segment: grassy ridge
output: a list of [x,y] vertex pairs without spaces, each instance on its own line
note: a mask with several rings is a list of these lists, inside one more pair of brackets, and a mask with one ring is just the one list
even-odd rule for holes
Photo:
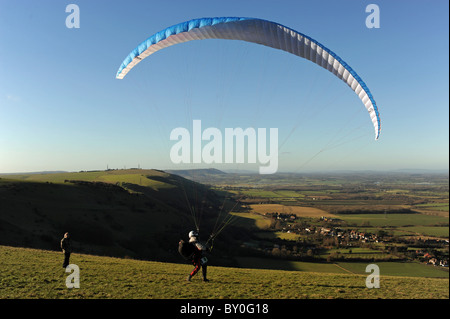
[[[0,243],[4,245],[56,250],[63,233],[67,231],[71,233],[76,242],[78,252],[91,254],[152,260],[156,258],[161,261],[177,261],[176,244],[181,236],[185,236],[194,225],[190,204],[199,210],[202,208],[203,225],[208,226],[220,203],[214,194],[204,186],[158,170],[131,169],[127,170],[95,171],[71,173],[0,175]],[[201,195],[202,200],[201,204],[195,199]]]
[[[322,273],[294,271],[241,269],[209,266],[210,283],[203,283],[198,276],[190,283],[185,281],[186,276],[192,269],[191,265],[154,262],[76,254],[72,255],[71,262],[80,266],[80,289],[68,289],[64,283],[68,275],[61,266],[62,256],[59,252],[0,246],[0,298],[134,298],[183,299],[197,298],[204,299],[252,299],[256,298],[277,299],[301,299],[312,298],[316,299],[335,298],[367,299],[378,298],[390,299],[433,298],[449,298],[449,279],[443,279],[381,276],[379,289],[369,289],[365,287],[366,276],[356,274]],[[208,289],[202,289],[206,284]]]

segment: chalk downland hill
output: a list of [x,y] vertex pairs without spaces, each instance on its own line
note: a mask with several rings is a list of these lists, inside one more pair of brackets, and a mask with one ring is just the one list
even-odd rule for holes
[[[214,192],[204,185],[158,170],[131,169],[127,170],[93,171],[87,172],[69,173],[7,175],[0,176],[0,244],[60,251],[59,242],[65,232],[71,232],[75,251],[83,253],[116,257],[127,257],[139,259],[165,261],[180,261],[177,247],[179,239],[185,238],[194,225],[191,209],[202,212],[202,226],[206,233],[215,221],[219,207],[223,202]],[[222,263],[230,262],[224,259]]]

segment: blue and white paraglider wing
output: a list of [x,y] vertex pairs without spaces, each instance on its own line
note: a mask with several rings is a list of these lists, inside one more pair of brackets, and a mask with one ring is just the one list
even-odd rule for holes
[[176,44],[194,40],[213,39],[221,39],[238,40],[255,43],[282,50],[306,59],[315,63],[331,72],[344,82],[356,93],[363,103],[369,114],[375,129],[375,139],[379,138],[381,126],[380,117],[376,103],[369,89],[355,71],[336,54],[315,40],[294,30],[274,22],[254,18],[223,17],[219,18],[206,18],[190,20],[165,29],[153,35],[136,47],[124,60],[117,73],[116,78],[121,79],[135,66],[144,59],[157,51]]

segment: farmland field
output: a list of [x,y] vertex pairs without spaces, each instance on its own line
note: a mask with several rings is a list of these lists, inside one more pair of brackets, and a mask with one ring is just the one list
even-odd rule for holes
[[231,214],[235,216],[240,217],[239,224],[242,225],[252,226],[253,224],[256,228],[261,229],[265,229],[269,227],[271,223],[270,219],[265,217],[258,214],[240,213],[232,212]]
[[420,235],[422,234],[426,236],[449,238],[449,227],[443,226],[439,227],[433,226],[412,226],[410,227],[401,227],[397,228],[397,231],[404,232],[405,234],[412,235]]
[[364,223],[370,223],[371,226],[407,226],[405,225],[421,226],[419,225],[428,226],[435,225],[441,223],[448,223],[448,219],[444,217],[438,216],[433,216],[421,214],[347,214],[342,214],[338,217],[349,223],[359,225],[359,226]]
[[334,217],[338,217],[323,210],[311,207],[291,206],[287,206],[279,204],[258,204],[256,205],[250,205],[252,211],[262,214],[269,213],[273,213],[275,212],[287,214],[294,214],[299,217],[315,217],[317,218],[323,216]]

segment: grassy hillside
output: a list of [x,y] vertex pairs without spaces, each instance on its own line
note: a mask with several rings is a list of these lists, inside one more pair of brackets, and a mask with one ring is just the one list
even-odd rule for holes
[[[186,236],[194,226],[191,209],[202,210],[204,227],[208,225],[208,218],[214,215],[221,203],[216,195],[203,185],[157,170],[142,170],[134,169],[69,173],[8,175],[0,177],[0,244],[54,250],[59,250],[59,242],[66,231],[71,232],[76,251],[92,254],[153,260],[174,261],[179,257],[176,248],[179,239]],[[203,207],[198,207],[200,194]]]
[[380,288],[368,289],[365,285],[366,275],[346,273],[323,273],[304,271],[259,270],[216,267],[212,264],[208,269],[210,282],[205,283],[196,276],[192,282],[186,282],[186,277],[193,267],[186,264],[165,263],[114,258],[80,254],[73,254],[70,262],[78,265],[80,269],[80,289],[68,289],[64,283],[68,275],[61,266],[62,254],[50,251],[0,246],[0,298],[85,298],[89,299],[106,298],[194,299],[305,299],[325,299],[334,298],[367,299],[377,298],[388,299],[442,299],[449,298],[449,279],[380,276]]
[[[0,175],[0,245],[44,249],[38,253],[29,250],[30,255],[5,250],[5,259],[0,255],[0,266],[10,258],[11,265],[6,264],[0,288],[12,296],[43,296],[41,292],[28,295],[24,272],[33,273],[32,267],[43,264],[47,268],[41,276],[38,272],[31,276],[39,289],[55,289],[48,293],[51,298],[58,297],[61,260],[59,242],[64,232],[69,231],[72,236],[75,254],[72,261],[80,266],[91,281],[92,289],[71,297],[102,298],[136,298],[140,296],[151,298],[190,298],[194,296],[183,292],[184,279],[191,269],[190,265],[154,263],[144,263],[138,260],[178,263],[182,261],[176,249],[178,241],[194,228],[194,217],[200,223],[204,240],[217,224],[217,215],[224,214],[235,207],[230,197],[231,188],[210,188],[179,176],[156,170],[130,169],[71,173]],[[361,293],[356,287],[364,288],[365,268],[369,263],[378,263],[383,277],[408,291],[385,295],[365,289],[361,298],[417,298],[424,292],[429,294],[426,298],[440,298],[448,295],[448,289],[434,294],[431,288],[421,289],[431,283],[448,283],[448,268],[426,265],[419,259],[406,258],[406,251],[415,253],[424,247],[399,246],[397,242],[389,243],[393,247],[360,245],[357,241],[348,246],[333,247],[335,243],[316,234],[309,235],[303,232],[288,232],[282,227],[295,226],[323,226],[320,216],[336,217],[318,207],[297,205],[292,204],[293,199],[303,201],[309,194],[307,190],[273,190],[267,196],[276,195],[289,203],[279,204],[271,197],[271,204],[258,198],[233,210],[231,224],[214,243],[213,266],[210,271],[215,277],[211,296],[205,294],[199,298],[355,298],[351,293]],[[428,233],[448,236],[448,217],[432,214],[409,213],[411,214],[352,213],[338,215],[340,220],[374,233],[381,227],[395,234],[408,235]],[[297,215],[298,222],[289,221],[279,224],[263,213],[275,211]],[[99,278],[110,273],[110,265],[117,274],[116,287],[107,293],[102,287],[111,285]],[[438,244],[430,253],[448,257],[448,246]],[[233,289],[229,294],[223,286],[214,286],[217,280]],[[332,189],[321,200],[328,202],[335,193]],[[231,286],[239,282],[250,282],[239,289]],[[159,285],[151,278],[162,278],[166,286]],[[125,259],[101,259],[93,255],[116,257]],[[254,268],[258,270],[223,268],[217,266]],[[280,296],[270,291],[280,287]],[[403,247],[405,255],[394,255]],[[263,277],[267,274],[271,278],[268,283]],[[176,285],[173,291],[166,285]],[[407,278],[407,284],[398,283]],[[347,282],[339,286],[338,280]],[[32,263],[17,262],[23,259]],[[65,298],[67,292],[59,291]],[[127,270],[137,268],[131,274]]]

